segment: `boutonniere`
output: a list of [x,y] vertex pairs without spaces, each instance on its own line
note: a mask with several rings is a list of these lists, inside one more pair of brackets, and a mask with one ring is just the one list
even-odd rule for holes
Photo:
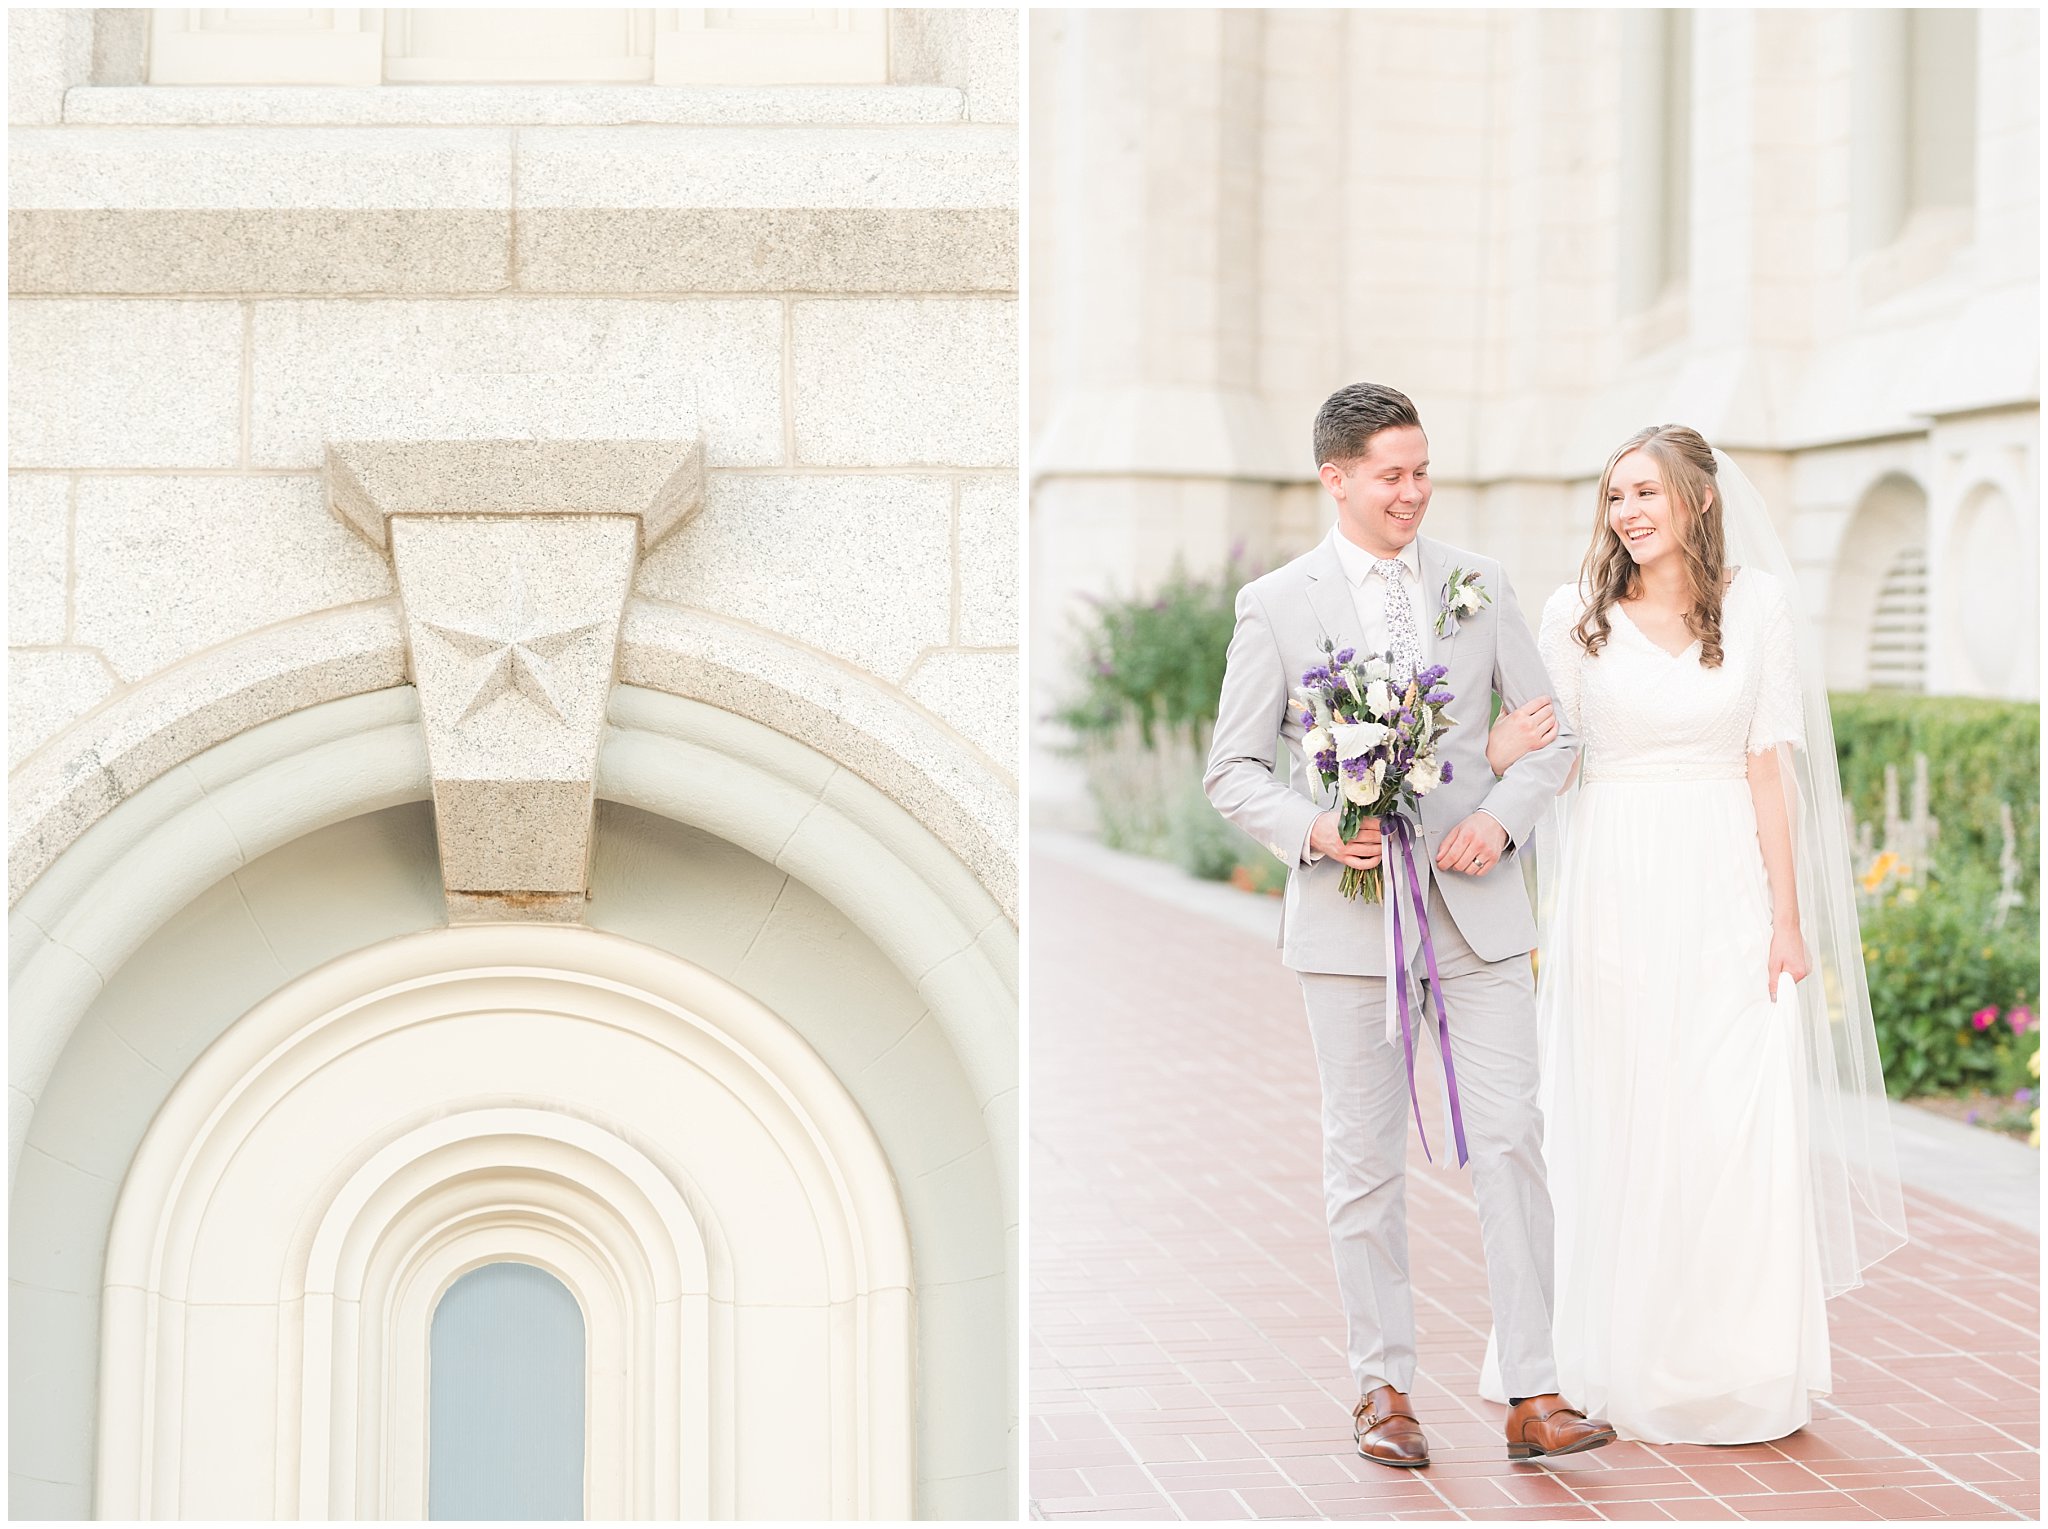
[[1440,595],[1440,607],[1435,626],[1436,636],[1445,637],[1448,628],[1455,628],[1463,619],[1491,602],[1490,593],[1486,591],[1479,573],[1454,567]]

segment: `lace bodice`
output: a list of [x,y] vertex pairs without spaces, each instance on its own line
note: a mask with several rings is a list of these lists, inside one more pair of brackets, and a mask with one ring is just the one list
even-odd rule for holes
[[1560,708],[1584,744],[1582,780],[1740,779],[1746,773],[1747,755],[1781,743],[1805,746],[1796,636],[1788,598],[1776,579],[1761,570],[1740,570],[1724,596],[1722,618],[1723,665],[1713,670],[1701,667],[1697,641],[1675,657],[1660,648],[1618,607],[1610,611],[1610,637],[1596,656],[1587,656],[1572,634],[1584,606],[1578,585],[1559,587],[1544,607],[1539,645]]

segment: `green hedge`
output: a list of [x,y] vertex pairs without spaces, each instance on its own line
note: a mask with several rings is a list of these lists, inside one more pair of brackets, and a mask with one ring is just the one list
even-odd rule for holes
[[1930,762],[1931,809],[1940,826],[1935,852],[1939,862],[1997,864],[2002,841],[1998,808],[2001,800],[2012,806],[2023,882],[2033,907],[2039,878],[2040,712],[2038,704],[1877,692],[1831,694],[1830,701],[1844,796],[1860,821],[1881,822],[1884,766],[1897,765],[1903,802],[1911,783],[1914,754],[1925,754]]
[[[1874,1020],[1889,1093],[1899,1097],[1972,1088],[2006,1092],[2023,1085],[2024,1058],[2038,1045],[2037,1021],[2026,1034],[2016,1034],[2007,1018],[2015,1009],[2037,1014],[2039,994],[2038,924],[2033,915],[2016,910],[2001,929],[1989,927],[1997,878],[1974,865],[1946,873],[1936,870],[1923,885],[1901,887],[1879,905],[1860,909],[1861,932]],[[1971,1018],[1986,1008],[1998,1011],[1998,1020],[1980,1031]]]
[[1158,726],[1187,727],[1213,723],[1234,621],[1235,595],[1248,576],[1235,558],[1220,574],[1194,578],[1178,567],[1153,598],[1098,599],[1090,616],[1083,619],[1078,637],[1077,690],[1054,715],[1083,740],[1113,734],[1127,717],[1136,715],[1145,741],[1152,741]]
[[[1940,823],[1932,866],[1914,867],[1915,881],[1861,910],[1871,998],[1889,1085],[1894,1094],[2012,1085],[2038,1041],[2038,1031],[2016,1033],[2003,1021],[1979,1032],[1970,1017],[1984,1008],[2031,1010],[2039,1001],[2039,708],[2037,704],[1885,693],[1836,693],[1829,698],[1845,797],[1858,820],[1882,826],[1884,766],[1896,765],[1906,811],[1916,753],[1930,759],[1931,811]],[[1055,714],[1074,733],[1074,750],[1086,763],[1107,839],[1177,861],[1197,875],[1269,881],[1278,863],[1208,812],[1199,794],[1199,744],[1213,722],[1243,569],[1234,562],[1208,578],[1177,572],[1150,598],[1099,601],[1080,629],[1073,698]],[[2001,800],[2012,807],[2024,902],[1997,931],[1989,926],[1998,889]]]

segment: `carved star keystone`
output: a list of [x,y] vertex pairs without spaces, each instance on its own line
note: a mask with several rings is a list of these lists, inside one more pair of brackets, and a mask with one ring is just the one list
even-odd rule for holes
[[482,661],[484,666],[473,693],[456,721],[465,722],[504,696],[520,696],[564,726],[569,721],[548,678],[547,663],[605,624],[600,621],[564,628],[550,628],[540,622],[523,579],[515,568],[512,577],[512,591],[503,614],[480,631],[419,618],[419,625],[432,632],[468,662]]

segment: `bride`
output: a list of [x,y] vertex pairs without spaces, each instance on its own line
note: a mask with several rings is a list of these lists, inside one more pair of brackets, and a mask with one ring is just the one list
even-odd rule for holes
[[[1547,917],[1539,953],[1545,1155],[1557,1217],[1555,1343],[1562,1389],[1639,1441],[1729,1444],[1779,1439],[1803,1426],[1831,1384],[1825,1297],[1859,1283],[1862,1269],[1904,1241],[1903,1213],[1862,966],[1831,731],[1817,664],[1802,665],[1792,582],[1766,510],[1737,467],[1689,428],[1645,429],[1615,451],[1600,479],[1598,519],[1579,585],[1560,588],[1544,609],[1540,645],[1559,707],[1584,743],[1578,786],[1568,788],[1561,858],[1540,853]],[[1546,698],[1502,718],[1488,744],[1496,772],[1555,732],[1556,711]],[[1501,1399],[1491,1346],[1481,1392]]]

